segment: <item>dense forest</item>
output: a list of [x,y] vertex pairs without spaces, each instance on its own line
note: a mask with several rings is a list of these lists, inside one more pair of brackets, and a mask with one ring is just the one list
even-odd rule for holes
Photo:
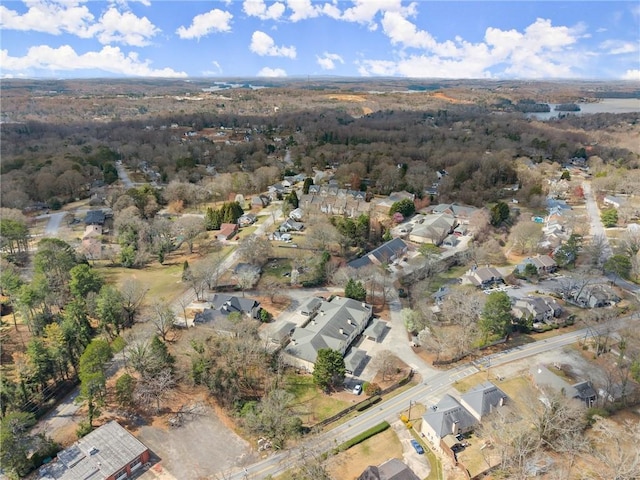
[[[523,157],[533,162],[548,160],[561,163],[572,157],[584,155],[584,147],[592,143],[587,131],[609,125],[635,121],[636,116],[603,114],[568,118],[546,123],[531,121],[518,114],[494,113],[478,106],[453,105],[449,108],[423,112],[396,110],[379,111],[356,118],[339,109],[288,112],[266,116],[251,115],[241,116],[216,113],[178,114],[142,121],[85,122],[65,125],[34,122],[2,124],[2,207],[24,208],[36,202],[43,202],[54,208],[69,200],[88,196],[92,187],[114,182],[118,176],[114,165],[119,160],[136,171],[154,172],[160,184],[176,180],[204,186],[210,195],[216,195],[214,176],[223,173],[237,173],[232,190],[242,194],[263,191],[274,178],[274,169],[281,174],[302,172],[313,176],[314,170],[332,169],[340,185],[381,194],[404,189],[420,195],[437,180],[437,172],[443,170],[450,173],[439,186],[440,199],[478,205],[498,199],[504,186],[518,182],[513,160]],[[597,145],[590,148],[589,155],[630,168],[637,168],[637,156],[624,149]],[[224,142],[212,138],[211,131],[222,132]]]

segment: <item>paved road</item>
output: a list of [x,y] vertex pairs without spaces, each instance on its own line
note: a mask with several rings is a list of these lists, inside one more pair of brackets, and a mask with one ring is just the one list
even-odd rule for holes
[[[364,412],[357,417],[326,432],[307,439],[302,446],[283,452],[278,453],[225,477],[230,480],[261,479],[281,473],[304,461],[305,452],[313,452],[317,455],[328,450],[378,424],[384,420],[395,421],[400,413],[408,408],[412,401],[428,405],[436,403],[451,387],[454,382],[474,374],[489,366],[493,367],[523,359],[572,344],[579,339],[593,335],[595,331],[585,328],[549,339],[539,341],[492,355],[478,362],[465,364],[446,371],[438,372],[428,376],[424,382]],[[633,321],[637,322],[637,318],[627,317],[604,324],[601,328],[622,328]]]
[[48,219],[48,222],[43,234],[44,237],[56,237],[60,226],[64,218],[68,212],[63,211],[50,214],[49,213],[40,215],[35,218],[40,219]]
[[590,182],[584,181],[582,184],[585,200],[586,211],[589,217],[590,229],[590,234],[591,238],[598,236],[604,237],[605,246],[603,252],[603,261],[610,257],[612,254],[612,250],[605,232],[605,229],[600,218],[600,212],[596,202],[592,191]]
[[119,179],[127,190],[135,187],[134,183],[130,180],[130,179],[124,167],[121,163],[117,163],[116,166],[117,171]]

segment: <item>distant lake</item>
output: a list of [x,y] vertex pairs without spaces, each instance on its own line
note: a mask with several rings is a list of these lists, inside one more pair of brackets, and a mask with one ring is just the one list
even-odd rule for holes
[[581,115],[584,114],[609,113],[625,113],[640,112],[640,99],[630,99],[606,98],[594,103],[577,103],[581,110],[578,112],[563,112],[555,111],[556,104],[549,103],[551,110],[550,112],[527,113],[526,117],[533,118],[540,120],[548,120],[552,118],[557,118],[559,114]]

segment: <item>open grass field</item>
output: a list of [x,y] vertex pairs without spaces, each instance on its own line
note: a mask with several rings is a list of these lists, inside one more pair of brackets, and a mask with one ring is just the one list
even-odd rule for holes
[[155,262],[150,264],[143,269],[133,269],[121,267],[112,267],[102,266],[97,269],[104,276],[107,283],[121,286],[126,279],[135,279],[148,289],[147,298],[161,298],[170,302],[174,300],[190,287],[181,280],[183,268],[183,262],[171,262],[164,265]]
[[291,374],[287,376],[287,390],[295,396],[294,407],[295,412],[302,420],[304,425],[311,426],[329,417],[350,406],[349,402],[336,398],[338,395],[329,395],[322,393],[314,383],[311,375],[297,375]]
[[370,465],[379,465],[392,458],[402,459],[402,446],[396,434],[393,429],[388,429],[347,450],[329,458],[326,463],[327,469],[334,479],[349,480],[355,479]]

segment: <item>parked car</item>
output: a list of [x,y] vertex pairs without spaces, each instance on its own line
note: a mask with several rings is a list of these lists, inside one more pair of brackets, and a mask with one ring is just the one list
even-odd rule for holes
[[418,454],[424,454],[424,450],[423,448],[417,440],[413,439],[412,438],[411,443],[412,445]]
[[358,395],[362,392],[362,386],[361,384],[357,384],[353,389],[353,394]]

